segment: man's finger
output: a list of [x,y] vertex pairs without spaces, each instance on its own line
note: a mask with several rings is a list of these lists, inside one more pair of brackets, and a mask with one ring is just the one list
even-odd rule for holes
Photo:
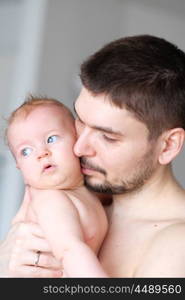
[[[42,230],[40,226],[36,223],[28,222],[29,223],[23,222],[21,222],[16,224],[19,229],[17,229],[18,235],[19,237],[23,237],[24,239],[28,237],[31,241],[30,237],[35,236],[40,238],[44,238],[44,235]],[[23,241],[24,243],[24,240]]]
[[38,268],[45,268],[49,270],[58,271],[60,271],[62,268],[61,264],[49,253],[47,252],[41,252],[38,259],[38,256],[37,252],[32,252],[34,251],[27,253],[28,254],[24,256],[21,263],[24,265],[35,266],[35,262],[38,260],[37,269]]
[[12,271],[10,274],[10,276],[22,278],[24,277],[29,278],[35,277],[36,278],[57,278],[62,277],[62,271],[50,270],[43,268],[32,266],[25,266],[25,265],[20,268],[18,273],[17,274],[16,270],[12,270]]

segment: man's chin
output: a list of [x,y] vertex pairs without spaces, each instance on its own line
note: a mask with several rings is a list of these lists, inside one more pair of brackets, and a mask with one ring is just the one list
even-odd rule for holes
[[103,182],[97,181],[99,180],[93,180],[93,178],[85,178],[84,182],[86,187],[91,191],[98,193],[110,194],[111,196],[113,193],[113,191],[110,184]]
[[135,189],[130,188],[130,189],[124,185],[113,185],[110,183],[106,181],[105,182],[101,182],[92,178],[86,177],[84,181],[86,187],[91,191],[98,193],[102,193],[112,195],[116,195],[125,194],[129,192],[133,192],[131,191]]
[[104,187],[103,183],[99,182],[99,181],[94,179],[91,177],[89,177],[85,176],[84,179],[84,183],[86,187],[90,190],[94,192],[102,193],[104,189]]

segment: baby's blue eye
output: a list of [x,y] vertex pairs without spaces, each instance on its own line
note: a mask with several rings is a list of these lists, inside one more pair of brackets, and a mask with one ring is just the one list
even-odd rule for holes
[[47,139],[47,143],[55,143],[57,141],[58,137],[59,136],[53,135],[51,136]]
[[32,150],[32,149],[28,147],[26,148],[25,148],[21,150],[21,154],[24,156],[29,156],[31,154]]

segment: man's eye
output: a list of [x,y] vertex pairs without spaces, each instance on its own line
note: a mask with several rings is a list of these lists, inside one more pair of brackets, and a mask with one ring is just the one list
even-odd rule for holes
[[47,143],[55,143],[57,141],[58,137],[59,136],[53,135],[49,137],[48,136]]
[[30,148],[28,147],[21,150],[21,155],[27,157],[25,156],[29,156],[33,150]]
[[108,136],[104,134],[103,137],[106,141],[111,142],[112,142],[112,143],[117,141],[117,140]]

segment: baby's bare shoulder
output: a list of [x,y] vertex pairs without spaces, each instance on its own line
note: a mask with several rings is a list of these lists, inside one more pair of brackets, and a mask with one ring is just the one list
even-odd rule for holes
[[108,225],[107,217],[103,206],[100,201],[98,197],[89,191],[88,191],[86,187],[84,187],[74,191],[67,191],[67,193],[71,200],[78,210],[81,222],[87,237],[89,238],[92,242],[95,237],[95,243],[98,246],[104,237],[107,231]]
[[65,192],[74,204],[75,205],[80,207],[81,208],[87,209],[92,208],[90,209],[95,210],[99,209],[100,211],[104,211],[103,207],[99,199],[94,193],[90,192],[87,188],[83,186],[75,190],[69,190],[65,191]]

